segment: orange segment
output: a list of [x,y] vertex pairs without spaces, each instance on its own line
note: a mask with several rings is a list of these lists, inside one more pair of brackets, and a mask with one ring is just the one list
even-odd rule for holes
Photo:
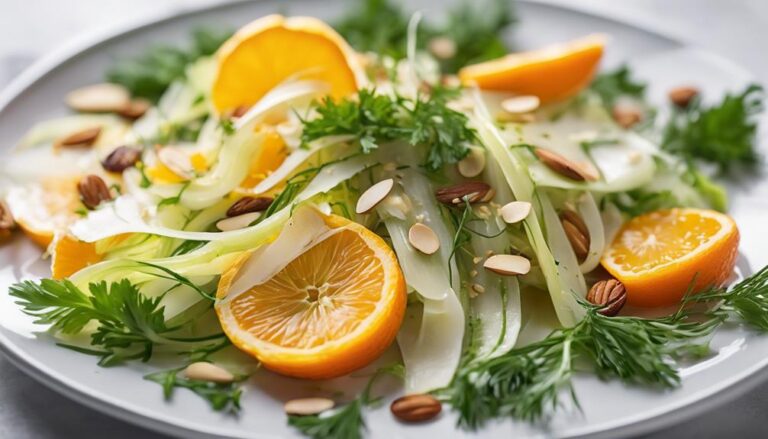
[[9,191],[7,202],[16,221],[23,232],[34,242],[43,248],[47,248],[52,241],[57,231],[63,231],[72,223],[79,218],[77,211],[83,208],[81,203],[77,186],[81,176],[43,178],[40,182],[26,186],[13,188]]
[[279,167],[288,155],[288,150],[282,138],[273,128],[268,128],[263,143],[259,151],[255,156],[253,160],[247,178],[239,185],[243,188],[252,188],[267,177],[272,172]]
[[476,84],[480,89],[511,92],[523,95],[536,95],[545,103],[563,100],[576,94],[589,84],[596,71],[604,50],[605,38],[601,35],[591,35],[569,42],[551,46],[528,52],[514,53],[498,59],[468,66],[460,70],[459,77],[466,86]]
[[[158,161],[155,165],[147,168],[146,173],[147,177],[154,182],[172,184],[185,182],[186,179],[178,175],[165,165]],[[204,156],[200,153],[196,152],[189,157],[192,166],[196,172],[201,173],[207,171],[208,165]]]
[[232,298],[226,297],[234,278],[250,255],[245,255],[221,277],[217,294],[216,310],[225,332],[233,343],[242,350],[255,356],[269,369],[287,375],[304,378],[319,379],[341,376],[366,365],[377,358],[392,343],[403,319],[406,302],[405,282],[394,253],[380,237],[362,226],[339,217],[330,216],[328,222],[335,232],[292,261],[272,278]]
[[629,304],[637,306],[650,307],[670,305],[678,303],[688,290],[695,279],[692,292],[697,292],[707,287],[724,285],[731,275],[736,261],[739,239],[739,233],[735,223],[729,216],[710,210],[686,208],[656,211],[634,218],[625,224],[604,255],[601,263],[608,271],[626,286]]
[[330,87],[330,95],[338,99],[357,91],[361,70],[353,51],[345,41],[329,26],[316,18],[306,17],[294,17],[288,18],[278,15],[271,15],[256,20],[242,28],[222,46],[217,54],[218,68],[211,95],[214,106],[220,112],[243,106],[249,107],[254,104],[270,90],[287,79],[292,78],[319,80],[327,83]]
[[52,277],[55,279],[61,279],[66,278],[86,267],[102,260],[102,256],[96,252],[96,247],[94,243],[88,243],[80,241],[69,235],[63,235],[58,238],[55,243],[52,250]]

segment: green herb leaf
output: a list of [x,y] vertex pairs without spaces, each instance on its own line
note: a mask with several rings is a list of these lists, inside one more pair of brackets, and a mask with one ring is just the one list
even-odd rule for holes
[[756,147],[757,122],[754,117],[763,110],[763,88],[753,84],[746,88],[742,93],[734,95],[728,94],[718,106],[704,107],[697,98],[685,110],[677,110],[666,125],[661,145],[663,149],[679,155],[688,160],[700,160],[716,165],[722,173],[728,173],[734,165],[754,166],[758,163],[759,157]]
[[188,48],[182,49],[169,46],[158,46],[151,48],[143,54],[135,58],[121,61],[107,73],[107,80],[124,86],[136,97],[143,97],[156,102],[172,82],[185,78],[187,66],[203,56],[211,55],[231,36],[231,32],[200,28],[194,31],[192,35],[192,43]]
[[178,375],[185,368],[183,367],[158,372],[147,375],[143,378],[147,380],[155,382],[162,386],[165,399],[170,400],[176,388],[184,388],[189,390],[208,401],[213,409],[217,411],[225,411],[235,413],[240,410],[240,398],[242,391],[239,384],[248,377],[239,377],[235,382],[227,384],[221,384],[197,380],[191,380]]
[[407,36],[408,18],[405,12],[398,6],[387,0],[365,0],[356,3],[356,5],[347,16],[333,26],[356,50],[363,52],[372,52],[390,56],[396,59],[405,58]]
[[598,95],[606,108],[612,108],[615,103],[622,97],[632,97],[640,100],[644,99],[645,90],[647,85],[632,78],[632,74],[627,65],[626,64],[614,71],[602,73],[597,76],[590,86],[590,90]]
[[411,100],[398,96],[376,95],[372,90],[361,90],[355,99],[347,99],[337,102],[328,98],[316,104],[317,118],[310,120],[303,120],[304,128],[301,138],[304,144],[320,138],[332,135],[354,135],[359,139],[363,153],[368,153],[379,147],[379,144],[398,140],[428,147],[428,156],[425,165],[430,170],[438,170],[445,164],[458,162],[467,154],[469,144],[476,140],[476,132],[468,126],[468,120],[466,116],[447,107],[447,102],[454,92],[446,89],[436,88],[428,99]]

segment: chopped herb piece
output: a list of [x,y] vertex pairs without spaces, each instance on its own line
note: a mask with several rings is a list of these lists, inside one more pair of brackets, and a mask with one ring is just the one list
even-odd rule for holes
[[240,410],[240,398],[242,391],[240,384],[247,377],[239,377],[234,383],[222,384],[197,380],[192,380],[184,377],[180,377],[179,374],[185,367],[181,367],[158,372],[147,375],[143,378],[147,380],[155,382],[162,386],[165,399],[170,400],[176,388],[186,388],[208,401],[213,409],[217,411],[226,411],[235,413]]
[[621,97],[630,97],[642,100],[645,94],[646,84],[638,81],[634,79],[628,66],[624,65],[614,71],[599,74],[590,86],[590,90],[598,95],[606,108],[612,108]]

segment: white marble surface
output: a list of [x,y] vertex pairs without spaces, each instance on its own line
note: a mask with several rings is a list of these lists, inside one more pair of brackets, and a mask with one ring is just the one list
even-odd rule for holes
[[[768,59],[761,50],[768,35],[768,0],[538,0],[547,3],[562,4],[616,18],[673,36],[727,56],[748,68],[764,83],[768,83]],[[171,10],[191,8],[213,2],[206,0],[0,0],[0,87],[4,86],[21,70],[40,56],[69,41],[114,25]],[[108,437],[116,439],[131,438],[162,438],[162,436],[105,416],[77,404],[37,383],[0,356],[0,438],[35,439]],[[764,414],[768,408],[768,384],[764,384],[723,407],[648,436],[652,438],[676,437],[680,438],[765,437],[768,430],[768,420]]]

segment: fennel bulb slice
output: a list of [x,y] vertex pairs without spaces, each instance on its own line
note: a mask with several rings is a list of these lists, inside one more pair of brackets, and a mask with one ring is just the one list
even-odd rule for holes
[[577,210],[587,227],[590,239],[590,245],[587,256],[580,266],[581,272],[586,273],[593,271],[599,264],[606,247],[606,234],[604,227],[602,216],[593,196],[590,192],[585,192],[578,197],[576,204]]

